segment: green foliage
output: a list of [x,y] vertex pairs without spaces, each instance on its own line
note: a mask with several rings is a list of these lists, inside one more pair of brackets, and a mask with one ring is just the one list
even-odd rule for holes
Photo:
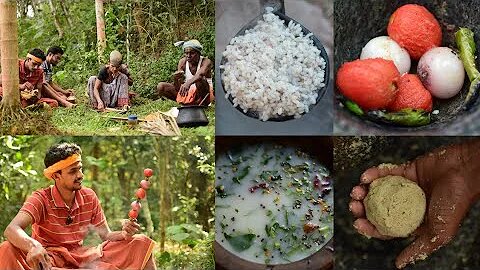
[[192,269],[199,270],[211,270],[215,269],[214,254],[213,245],[214,237],[214,233],[209,233],[208,236],[201,240],[198,240],[196,245],[191,249],[178,250],[174,250],[159,252],[156,255],[157,266],[161,269],[174,270],[188,270]]
[[[42,176],[38,174],[32,165],[32,160],[35,156],[35,152],[27,151],[34,138],[30,137],[22,137],[0,136],[0,204],[2,207],[2,212],[13,218],[12,213],[16,213],[22,205],[16,203],[19,201],[23,201],[26,196],[31,192],[30,189],[37,186]],[[0,228],[5,228],[12,219],[0,219]],[[4,236],[2,235],[0,239]]]
[[[213,269],[212,237],[213,228],[203,225],[213,220],[214,201],[210,192],[193,192],[200,189],[213,190],[214,176],[205,174],[201,182],[192,178],[201,173],[197,165],[201,162],[206,165],[212,165],[214,157],[213,137],[186,136],[167,138],[147,136],[109,137],[77,137],[25,136],[15,137],[5,136],[0,138],[0,204],[5,210],[0,221],[0,231],[4,231],[6,227],[16,214],[29,194],[35,190],[46,187],[54,183],[45,179],[41,174],[44,168],[43,159],[46,151],[52,144],[64,141],[78,143],[82,148],[84,180],[83,185],[92,188],[98,196],[111,230],[121,230],[121,219],[126,218],[136,189],[143,176],[143,168],[151,168],[155,171],[151,181],[151,186],[147,193],[150,216],[145,211],[146,203],[142,200],[142,208],[138,221],[141,225],[143,233],[147,233],[147,227],[150,219],[153,226],[153,239],[160,243],[161,216],[165,216],[167,241],[165,246],[172,246],[167,253],[155,252],[160,265],[174,265],[173,269]],[[162,191],[175,208],[179,210],[172,214],[171,207],[161,211],[159,200]],[[90,234],[84,242],[88,246],[98,245],[101,241],[97,235]],[[159,164],[163,163],[165,155],[169,156],[166,173],[159,171]],[[161,178],[166,176],[167,186],[160,185]],[[188,154],[195,147],[196,155]],[[154,147],[157,143],[159,148]]]
[[198,202],[197,203],[197,198],[193,197],[191,198],[178,194],[179,201],[179,205],[172,207],[172,212],[176,215],[177,215],[181,222],[188,222],[193,219],[195,219],[197,214],[194,210]]
[[[139,94],[139,99],[133,101],[133,112],[143,116],[158,110],[167,111],[173,106],[179,106],[174,102],[160,100],[152,101],[156,96],[156,87],[160,81],[171,82],[171,75],[177,68],[178,61],[182,56],[182,49],[174,47],[173,43],[179,40],[198,39],[204,46],[203,55],[214,61],[215,39],[215,6],[213,0],[198,1],[172,0],[153,1],[147,0],[119,0],[104,2],[107,47],[102,59],[107,59],[110,52],[115,49],[121,52],[134,80],[134,84],[131,90]],[[68,26],[66,18],[56,0],[58,17],[65,34],[60,38],[54,24],[49,5],[43,0],[38,8],[39,12],[32,17],[22,16],[19,20],[19,57],[23,59],[30,49],[37,47],[46,51],[50,46],[57,45],[64,49],[65,53],[59,65],[54,68],[55,74],[52,79],[65,89],[69,88],[74,89],[79,105],[76,109],[54,109],[52,123],[61,133],[81,135],[138,135],[144,133],[129,130],[121,123],[115,123],[101,117],[89,107],[85,93],[88,78],[93,75],[97,75],[101,65],[98,61],[96,41],[96,28],[95,5],[90,1],[70,1],[68,6],[72,27]],[[214,106],[206,111],[211,122],[209,126],[192,129],[181,129],[184,134],[206,135],[214,133]],[[26,132],[21,131],[17,134],[51,134],[48,130],[36,128]]]
[[[59,130],[61,134],[90,135],[144,135],[145,133],[140,131],[138,127],[134,129],[130,129],[125,121],[117,121],[111,120],[107,117],[126,117],[129,115],[110,112],[111,113],[98,113],[90,109],[89,105],[81,104],[74,110],[62,108],[55,109],[52,118],[52,122]],[[132,101],[137,105],[132,107],[128,114],[135,114],[141,119],[155,111],[168,111],[171,107],[178,106],[174,101],[161,100],[149,101],[145,102],[143,98],[137,98]],[[202,136],[214,134],[215,126],[215,106],[210,106],[205,111],[210,122],[208,126],[195,128],[182,128],[181,131],[183,136],[197,135]],[[50,133],[47,129],[45,133]]]
[[178,243],[185,244],[192,248],[197,244],[199,240],[201,240],[209,234],[203,231],[200,225],[196,224],[181,224],[179,225],[175,225],[167,227],[166,232],[167,237],[171,240]]

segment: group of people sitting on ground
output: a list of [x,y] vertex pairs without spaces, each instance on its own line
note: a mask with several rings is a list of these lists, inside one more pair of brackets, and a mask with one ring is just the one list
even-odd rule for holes
[[[185,55],[178,62],[177,70],[173,75],[173,83],[162,82],[158,84],[156,91],[158,97],[170,99],[184,105],[207,105],[214,101],[214,96],[212,78],[212,61],[201,54],[203,48],[198,40],[176,42],[174,46],[181,46]],[[69,108],[75,106],[76,99],[73,90],[69,89],[65,90],[57,84],[52,81],[53,69],[60,61],[64,53],[60,47],[55,46],[48,49],[46,57],[42,50],[35,48],[28,53],[25,60],[19,60],[19,85],[22,107],[26,107],[30,105],[45,103],[53,107],[63,106]],[[90,77],[87,84],[87,91],[90,105],[96,110],[103,111],[108,108],[127,110],[130,104],[130,100],[135,94],[129,91],[129,86],[133,86],[133,80],[128,70],[127,65],[123,64],[121,52],[115,50],[110,53],[109,63],[101,67],[98,75]],[[2,97],[2,90],[0,81],[0,101]]]
[[[207,105],[214,101],[214,97],[211,68],[212,70],[212,61],[205,57],[201,56],[202,46],[198,40],[176,42],[174,46],[182,46],[184,53],[184,57],[180,59],[177,67],[177,71],[173,74],[173,83],[162,82],[157,85],[157,96],[167,98],[178,102],[183,105]],[[100,69],[98,76],[91,76],[88,81],[88,90],[89,102],[92,107],[98,110],[102,111],[108,108],[120,108],[124,110],[128,109],[130,102],[130,97],[136,94],[128,91],[129,86],[133,86],[133,81],[126,65],[122,63],[122,56],[120,52],[116,51],[112,51],[110,55],[110,62]]]
[[[59,63],[64,53],[64,52],[59,46],[55,46],[48,48],[47,55],[40,49],[36,48],[30,51],[24,60],[18,60],[19,72],[19,88],[22,108],[32,105],[45,103],[52,107],[63,106],[69,108],[75,106],[76,99],[73,90],[69,89],[65,90],[57,84],[52,81],[53,71],[53,67]],[[3,96],[3,90],[0,80],[0,101]]]

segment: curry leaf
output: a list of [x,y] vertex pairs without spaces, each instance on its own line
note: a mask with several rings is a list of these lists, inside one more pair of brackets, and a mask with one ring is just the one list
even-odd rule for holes
[[245,234],[234,236],[229,235],[225,233],[224,234],[224,235],[226,239],[232,246],[236,251],[242,251],[248,249],[253,243],[253,239],[255,238],[255,234]]

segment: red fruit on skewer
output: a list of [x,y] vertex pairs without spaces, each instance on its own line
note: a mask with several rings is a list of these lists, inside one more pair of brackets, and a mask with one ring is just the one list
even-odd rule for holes
[[144,189],[142,188],[138,188],[140,189],[137,189],[136,193],[135,193],[138,199],[144,199],[146,195],[146,193]]
[[142,180],[140,183],[141,188],[145,189],[143,190],[148,190],[150,186],[150,182],[146,180]]
[[153,170],[149,168],[145,168],[147,169],[144,169],[144,176],[147,177],[151,177],[153,174]]
[[131,206],[132,210],[139,211],[141,207],[141,203],[137,201],[133,201],[131,204]]
[[136,219],[138,216],[138,211],[136,211],[132,209],[132,210],[129,211],[129,214],[128,214],[131,219]]

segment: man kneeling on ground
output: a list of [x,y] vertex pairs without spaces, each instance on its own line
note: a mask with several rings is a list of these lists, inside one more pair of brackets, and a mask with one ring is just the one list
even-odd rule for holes
[[[4,233],[7,240],[0,245],[0,269],[36,269],[49,270],[53,267],[72,269],[156,269],[152,252],[154,242],[144,235],[136,234],[141,227],[135,221],[125,220],[122,225],[122,231],[111,231],[108,225],[98,198],[93,190],[82,186],[83,178],[81,152],[80,147],[74,144],[62,143],[51,147],[47,152],[44,160],[45,166],[44,175],[49,179],[54,181],[54,185],[35,191],[26,201],[16,216],[7,227]],[[86,247],[82,245],[89,228],[93,229],[104,242],[96,247]],[[32,236],[30,237],[24,230],[32,224]]]
[[42,64],[42,68],[44,72],[44,80],[43,84],[44,90],[44,95],[56,100],[62,106],[69,108],[75,106],[75,97],[73,91],[70,89],[65,90],[61,88],[58,84],[54,83],[52,79],[53,73],[53,67],[58,65],[64,53],[63,49],[57,46],[54,46],[49,48],[47,52],[46,59]]
[[198,40],[185,41],[175,43],[175,46],[182,46],[185,56],[179,60],[177,70],[173,75],[174,83],[160,82],[157,87],[157,93],[159,97],[165,97],[169,99],[174,100],[183,105],[207,105],[214,101],[213,87],[211,70],[212,68],[212,61],[205,57],[201,56],[201,52],[203,47]]

